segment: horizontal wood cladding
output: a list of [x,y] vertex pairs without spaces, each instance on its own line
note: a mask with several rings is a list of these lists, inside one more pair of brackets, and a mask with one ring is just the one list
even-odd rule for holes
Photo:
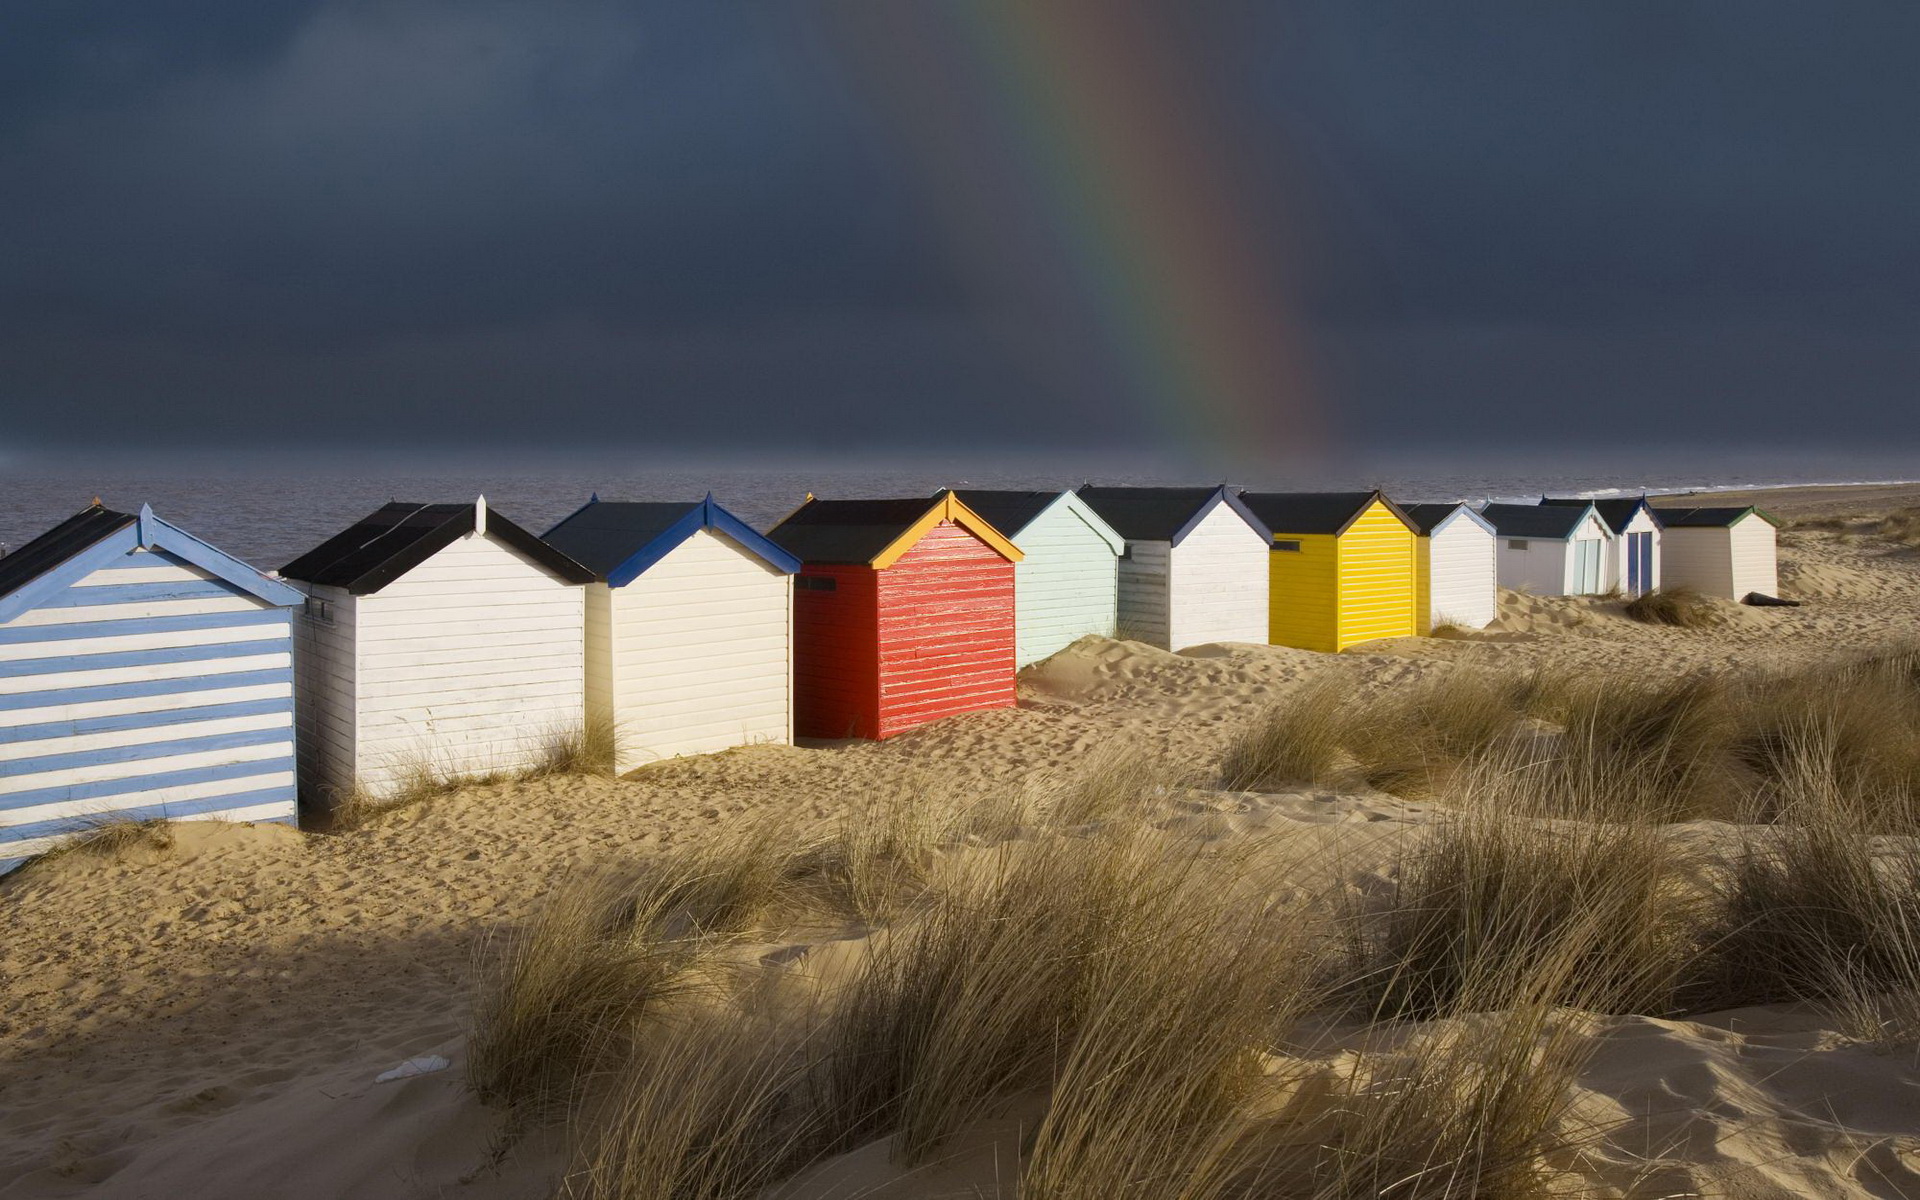
[[932,529],[905,555],[878,576],[879,718],[876,737],[888,737],[944,716],[1014,704],[1015,566],[965,530],[945,521]]
[[879,716],[878,573],[863,565],[807,565],[797,578],[794,599],[795,730],[798,735],[817,738],[877,737]]

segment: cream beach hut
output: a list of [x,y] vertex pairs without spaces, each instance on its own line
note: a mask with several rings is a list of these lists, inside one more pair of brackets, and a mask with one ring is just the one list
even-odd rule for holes
[[1418,531],[1416,578],[1418,589],[1416,611],[1422,635],[1449,624],[1469,629],[1482,629],[1498,617],[1497,534],[1492,524],[1466,504],[1453,503],[1421,503],[1401,506]]
[[586,589],[586,702],[590,720],[608,722],[615,733],[615,771],[622,773],[655,760],[755,743],[791,744],[793,729],[792,580],[801,563],[708,497],[695,502],[607,502],[595,498],[544,534],[544,540],[589,569],[596,579]]
[[96,503],[0,560],[0,871],[104,820],[217,819],[290,823],[296,819],[291,617],[301,594],[142,509],[137,515],[109,510]]
[[483,497],[472,504],[390,503],[281,570],[307,597],[296,631],[298,714],[303,794],[324,806],[357,787],[375,796],[388,795],[428,772],[442,780],[520,769],[537,764],[558,738],[579,734],[584,722],[584,589],[591,572],[488,507]]
[[1603,557],[1602,591],[1618,590],[1628,597],[1636,597],[1657,589],[1661,583],[1662,528],[1646,498],[1639,496],[1590,500],[1575,498],[1543,498],[1542,504],[1578,507],[1590,504],[1606,526],[1611,538],[1611,552]]
[[1664,563],[1663,586],[1687,586],[1704,594],[1737,600],[1756,594],[1769,597],[1778,596],[1776,521],[1762,510],[1750,507],[1663,508],[1656,511],[1663,528]]
[[1015,565],[1016,668],[1045,659],[1084,636],[1114,637],[1117,627],[1118,563],[1127,543],[1073,491],[1024,491],[961,489],[952,493],[1024,552],[1025,558]]
[[1118,636],[1170,649],[1221,641],[1267,644],[1269,633],[1269,531],[1230,488],[1084,487],[1076,494],[1126,541],[1118,572]]
[[1493,525],[1498,535],[1497,565],[1500,586],[1541,595],[1585,595],[1605,592],[1605,560],[1611,541],[1605,525],[1591,504],[1579,507],[1569,506],[1496,503],[1485,506],[1479,514]]

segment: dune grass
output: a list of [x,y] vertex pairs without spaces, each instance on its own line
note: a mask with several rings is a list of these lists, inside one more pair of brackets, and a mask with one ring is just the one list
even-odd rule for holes
[[1352,710],[1357,703],[1355,685],[1350,676],[1330,672],[1306,683],[1281,700],[1274,702],[1244,726],[1227,748],[1220,769],[1221,785],[1230,790],[1267,791],[1339,781],[1350,760],[1345,746],[1352,728]]
[[1708,600],[1692,588],[1680,585],[1647,592],[1627,602],[1623,609],[1626,617],[1645,624],[1688,629],[1710,628],[1720,623],[1720,617]]
[[1908,548],[1920,548],[1920,507],[1907,507],[1891,511],[1877,522],[1876,534],[1883,539]]

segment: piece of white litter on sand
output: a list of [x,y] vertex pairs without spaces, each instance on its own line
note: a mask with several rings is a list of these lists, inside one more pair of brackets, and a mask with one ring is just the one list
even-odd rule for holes
[[451,1065],[449,1059],[436,1055],[427,1055],[408,1059],[396,1067],[376,1076],[375,1083],[383,1083],[396,1081],[443,1070]]

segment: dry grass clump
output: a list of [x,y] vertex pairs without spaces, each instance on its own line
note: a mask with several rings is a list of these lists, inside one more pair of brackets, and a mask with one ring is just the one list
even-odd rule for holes
[[595,714],[579,725],[557,730],[546,739],[537,762],[522,774],[524,778],[576,775],[612,775],[621,738],[615,722],[609,714]]
[[1190,772],[1133,746],[1118,741],[1096,747],[1071,766],[1048,773],[1037,782],[1026,814],[1056,828],[1071,828],[1119,818],[1141,816],[1157,804],[1163,803],[1173,791],[1189,782]]
[[920,1163],[945,1140],[1013,1093],[1045,1085],[1058,1050],[1077,1030],[1101,956],[1117,952],[1127,923],[1163,892],[1152,876],[1156,846],[1143,837],[1111,839],[1052,838],[1038,843],[1009,843],[933,901],[910,923],[876,944],[836,1012],[829,1035],[821,1102],[833,1143],[842,1149],[898,1128],[907,1160]]
[[140,820],[107,816],[84,821],[76,831],[37,856],[33,862],[43,864],[68,856],[114,858],[136,849],[158,852],[170,851],[176,840],[172,822],[164,817]]
[[1906,507],[1891,511],[1878,521],[1876,531],[1881,538],[1909,548],[1920,548],[1920,507]]
[[[1593,1046],[1580,1034],[1575,1016],[1556,1008],[1543,994],[1563,990],[1566,980],[1556,979],[1578,947],[1561,947],[1527,975],[1539,994],[1499,1011],[1459,1016],[1422,1030],[1397,1050],[1360,1057],[1350,1078],[1353,1088],[1319,1141],[1305,1150],[1306,1165],[1283,1173],[1306,1176],[1306,1184],[1277,1192],[1324,1200],[1525,1200],[1557,1194],[1544,1160],[1570,1140],[1565,1125],[1573,1103],[1573,1085]],[[1525,991],[1529,979],[1511,981]]]
[[1877,799],[1871,812],[1854,806],[1841,815],[1867,822],[1867,828],[1881,832],[1920,833],[1920,655],[1910,652],[1868,658],[1842,667],[1808,671],[1769,686],[1755,687],[1736,752],[1741,765],[1758,776],[1750,820],[1776,821],[1789,809],[1813,810],[1850,796],[1871,795]]
[[1222,786],[1230,790],[1268,791],[1295,786],[1337,782],[1351,762],[1345,745],[1352,727],[1351,709],[1355,702],[1355,683],[1348,675],[1329,672],[1310,681],[1285,698],[1272,704],[1249,724],[1230,742],[1220,768]]
[[1627,617],[1645,624],[1692,629],[1710,628],[1720,623],[1720,618],[1711,603],[1692,588],[1681,585],[1647,592],[1627,602],[1623,610]]
[[1300,898],[1282,900],[1271,881],[1251,880],[1251,893],[1223,894],[1220,871],[1186,860],[1178,864],[1158,907],[1143,912],[1124,949],[1096,962],[1091,997],[1076,1035],[1055,1069],[1049,1106],[1035,1133],[1019,1191],[1033,1200],[1102,1200],[1106,1197],[1218,1196],[1246,1173],[1251,1134],[1250,1103],[1266,1080],[1264,1050],[1323,999],[1321,922]]
[[1436,826],[1399,864],[1395,889],[1382,905],[1348,914],[1349,943],[1359,988],[1377,1016],[1426,1019],[1462,1009],[1505,1008],[1525,998],[1512,993],[1532,978],[1534,964],[1556,952],[1573,958],[1557,1002],[1603,1011],[1660,1011],[1669,1005],[1676,978],[1694,945],[1697,915],[1681,883],[1686,865],[1670,841],[1651,825],[1589,819],[1548,822],[1521,819],[1527,775],[1495,766],[1475,771],[1470,808]]
[[669,856],[637,878],[607,875],[562,879],[531,924],[506,939],[491,963],[483,964],[469,1049],[468,1078],[482,1098],[536,1111],[573,1098],[588,1078],[625,1054],[641,1018],[660,1002],[706,985],[705,971],[730,938],[795,896],[807,847],[766,824],[737,830]]
[[663,1020],[620,1068],[606,1101],[595,1110],[595,1130],[563,1185],[563,1195],[581,1200],[750,1200],[801,1168],[816,1154],[817,1135],[811,1110],[802,1102],[812,1061],[804,1034],[780,1018],[724,1002],[713,1007],[696,1007]]
[[1405,688],[1396,689],[1349,711],[1340,744],[1353,756],[1370,786],[1413,799],[1439,792],[1458,769],[1487,755],[1516,729],[1527,694],[1527,684],[1482,671],[1464,669],[1430,675]]
[[1920,847],[1907,840],[1887,848],[1844,815],[1845,801],[1791,814],[1795,822],[1751,837],[1726,874],[1709,1001],[1721,1005],[1817,1000],[1831,1002],[1848,1018],[1849,1031],[1867,1041],[1910,1040],[1920,1031]]

